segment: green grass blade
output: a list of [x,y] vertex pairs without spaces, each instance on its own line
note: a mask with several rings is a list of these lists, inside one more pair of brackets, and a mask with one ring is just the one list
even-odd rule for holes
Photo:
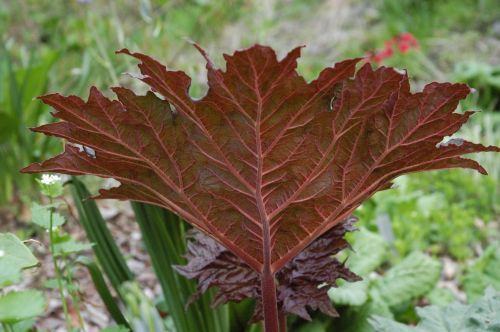
[[129,327],[129,325],[112,295],[107,285],[100,269],[96,263],[89,259],[82,258],[78,260],[78,264],[79,263],[86,267],[89,272],[95,287],[108,311],[113,319],[117,324]]
[[222,332],[229,331],[229,319],[226,305],[216,309],[210,308],[211,295],[207,293],[198,301],[186,309],[185,306],[189,298],[196,288],[196,282],[181,277],[171,266],[185,263],[183,256],[186,251],[185,233],[186,223],[174,214],[164,209],[141,203],[132,202],[137,221],[140,227],[145,245],[151,257],[152,263],[163,291],[166,303],[178,332],[203,331],[212,332]]
[[71,191],[77,208],[81,223],[85,231],[90,242],[94,243],[93,250],[104,272],[117,292],[119,292],[119,288],[122,283],[133,280],[133,275],[126,264],[125,259],[112,236],[96,204],[93,200],[89,200],[90,194],[83,183],[79,180],[73,177],[71,183]]

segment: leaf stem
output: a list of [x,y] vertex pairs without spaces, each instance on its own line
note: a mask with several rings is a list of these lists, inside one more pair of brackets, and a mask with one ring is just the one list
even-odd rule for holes
[[279,312],[279,328],[280,328],[279,332],[287,332],[287,317],[286,313],[282,312]]
[[[87,331],[85,330],[85,324],[81,314],[80,305],[80,300],[77,287],[74,282],[71,272],[67,274],[67,284],[72,286],[68,290],[69,293],[71,297],[73,305],[75,309],[78,319],[78,321],[83,332]],[[66,259],[65,255],[64,257],[63,255],[63,262],[65,266],[67,266]]]
[[[68,331],[71,331],[72,327],[71,320],[70,322],[67,305],[64,295],[64,290],[62,282],[61,272],[57,263],[57,259],[55,253],[54,235],[53,224],[53,209],[51,206],[50,211],[49,236],[50,242],[50,249],[55,273],[62,304],[66,323]],[[54,200],[50,196],[50,204],[52,205]]]
[[264,316],[265,332],[279,332],[279,325],[277,305],[276,291],[276,287],[274,277],[269,268],[265,268],[262,274],[261,285]]

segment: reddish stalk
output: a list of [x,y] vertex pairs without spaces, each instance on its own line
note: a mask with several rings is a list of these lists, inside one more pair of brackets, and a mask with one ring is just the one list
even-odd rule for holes
[[279,328],[280,328],[279,332],[287,332],[287,317],[286,313],[282,312],[280,312],[279,315]]
[[276,287],[274,277],[270,270],[265,268],[262,275],[261,284],[263,307],[265,332],[279,332],[279,323],[277,306]]

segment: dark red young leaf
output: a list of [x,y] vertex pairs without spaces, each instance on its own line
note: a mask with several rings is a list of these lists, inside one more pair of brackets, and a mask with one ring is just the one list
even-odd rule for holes
[[[279,311],[287,314],[292,313],[310,321],[307,307],[313,310],[319,310],[328,315],[334,316],[338,315],[332,305],[328,295],[329,288],[337,286],[336,282],[339,278],[349,281],[357,281],[362,279],[352,272],[342,263],[332,256],[349,246],[343,238],[345,233],[354,230],[353,223],[357,220],[353,217],[349,217],[317,239],[276,273],[278,306]],[[176,266],[177,271],[185,277],[198,280],[198,288],[191,298],[189,304],[194,301],[211,287],[218,289],[212,304],[214,307],[231,301],[239,302],[244,299],[251,298],[256,300],[255,310],[251,321],[263,320],[263,310],[261,298],[261,286],[260,275],[252,269],[243,261],[210,237],[194,229],[191,233],[186,257],[188,261],[185,266]]]
[[392,179],[404,173],[456,167],[471,168],[486,173],[477,162],[462,158],[464,154],[482,151],[500,151],[495,147],[488,147],[463,141],[439,145],[444,138],[456,132],[472,113],[454,114],[457,103],[471,91],[465,84],[431,83],[420,93],[411,94],[407,75],[385,66],[374,71],[367,63],[353,77],[358,59],[344,61],[322,71],[316,80],[308,83],[295,71],[301,48],[295,48],[280,62],[271,48],[257,45],[224,57],[227,65],[225,71],[215,68],[200,48],[207,61],[209,91],[201,100],[193,100],[188,93],[191,80],[184,72],[170,70],[146,55],[121,51],[138,59],[143,81],[151,86],[153,91],[142,97],[123,87],[113,88],[119,100],[111,101],[93,87],[87,102],[75,96],[47,95],[40,98],[56,110],[53,115],[63,121],[38,127],[35,131],[64,138],[95,150],[95,156],[68,144],[61,155],[43,162],[30,165],[23,172],[56,172],[70,174],[90,174],[120,180],[121,187],[100,191],[100,198],[128,199],[160,205],[175,212],[187,221],[219,241],[256,271],[261,272],[265,263],[274,274],[313,241],[336,225],[375,192],[389,187]]

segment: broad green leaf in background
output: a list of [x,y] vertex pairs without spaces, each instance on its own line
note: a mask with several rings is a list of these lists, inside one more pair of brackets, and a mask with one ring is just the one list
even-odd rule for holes
[[428,300],[430,304],[435,305],[440,305],[442,306],[447,305],[455,301],[457,299],[456,298],[454,294],[450,289],[451,288],[444,288],[438,287],[436,286],[433,290],[426,294],[425,297]]
[[374,316],[369,320],[376,332],[496,332],[500,330],[500,293],[495,293],[493,289],[488,289],[485,296],[472,305],[466,305],[455,302],[445,307],[435,306],[429,306],[421,308],[417,308],[417,313],[422,319],[416,327],[410,327],[405,325],[380,316]]
[[379,235],[362,228],[358,233],[355,234],[352,254],[350,254],[346,264],[356,274],[363,276],[367,275],[381,265],[386,256],[388,245],[386,241]]
[[0,296],[0,322],[9,324],[13,324],[21,321],[27,319],[39,316],[45,311],[46,302],[42,292],[34,290],[26,290],[28,291],[12,292]]
[[341,280],[338,281],[339,287],[329,289],[329,295],[334,304],[343,305],[359,306],[364,304],[368,299],[368,294],[370,283],[367,275],[372,272],[381,265],[385,258],[387,251],[387,242],[379,235],[362,228],[359,232],[354,235],[353,252],[349,254],[346,264],[350,270],[363,277],[362,281],[348,283]]
[[[50,227],[50,207],[37,204],[36,202],[33,202],[31,207],[32,217],[32,222],[43,228],[48,230]],[[57,213],[52,213],[52,224],[54,228],[61,226],[66,222],[63,216]]]
[[393,318],[393,315],[386,303],[383,302],[378,299],[368,300],[364,305],[357,307],[353,306],[349,307],[341,313],[341,316],[333,321],[330,328],[326,331],[353,332],[372,332],[374,331],[368,320],[373,315],[378,315],[382,317]]
[[374,315],[369,321],[373,328],[372,332],[373,331],[380,332],[411,332],[415,330],[405,325],[393,320],[383,317]]
[[399,264],[390,269],[381,279],[377,280],[376,288],[381,297],[390,307],[418,297],[423,295],[433,289],[440,276],[442,266],[440,262],[420,252],[414,252],[408,256]]
[[[337,288],[330,289],[329,296],[335,304],[349,306],[341,313],[341,317],[335,320],[332,325],[336,331],[349,332],[370,332],[374,331],[368,320],[373,315],[377,315],[392,318],[391,308],[410,300],[423,296],[435,287],[436,283],[440,276],[441,266],[440,262],[420,252],[415,252],[398,264],[389,269],[384,276],[375,275],[367,276],[383,263],[387,247],[383,239],[376,234],[362,231],[359,235],[365,232],[359,245],[360,262],[358,268],[365,271],[364,281],[348,284],[344,284]],[[373,264],[362,260],[372,256]],[[355,250],[359,240],[357,238],[354,245]],[[350,263],[358,264],[354,259]]]
[[462,283],[469,302],[473,302],[479,298],[480,298],[485,289],[490,286],[494,288],[498,291],[500,291],[500,245],[492,245],[485,250],[484,252],[468,269],[462,280]]
[[34,256],[30,250],[13,234],[8,233],[6,234],[0,234],[0,287],[17,282],[20,277],[21,270],[27,268],[36,266],[38,264],[38,260]]
[[365,279],[360,281],[347,283],[348,282],[342,282],[339,280],[339,288],[331,288],[328,293],[329,297],[335,305],[341,305],[360,306],[364,304],[368,299],[368,293],[370,284],[370,280]]

